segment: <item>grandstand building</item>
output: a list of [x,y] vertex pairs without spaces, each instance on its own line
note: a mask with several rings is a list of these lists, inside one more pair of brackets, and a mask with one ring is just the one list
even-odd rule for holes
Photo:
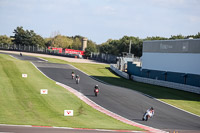
[[159,41],[161,40],[149,41],[144,41],[143,46],[142,65],[142,69],[149,69],[154,70],[167,71],[185,73],[196,74],[200,75],[200,39],[185,39],[181,40],[165,40]]
[[[155,84],[168,87],[177,88],[187,90],[190,88],[190,91],[193,92],[200,94],[200,39],[182,39],[180,40],[164,40],[144,41],[143,44],[143,54],[141,58],[142,62],[142,63],[141,67],[135,66],[137,65],[132,62],[128,62],[128,65],[127,72],[132,79],[136,81],[148,83]],[[193,87],[194,88],[188,86],[195,86]]]

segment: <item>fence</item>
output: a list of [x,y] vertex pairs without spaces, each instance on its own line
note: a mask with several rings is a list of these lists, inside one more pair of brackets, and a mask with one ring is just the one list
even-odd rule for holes
[[117,59],[116,61],[117,58],[118,57],[110,54],[98,53],[91,53],[91,55],[90,59],[99,61],[109,63],[116,63]]
[[[0,44],[0,49],[5,50],[9,50],[20,51],[29,52],[40,53],[56,55],[71,57],[74,57],[78,55],[74,54],[70,54],[64,52],[66,51],[62,51],[62,53],[59,53],[59,50],[52,50],[45,47],[33,46],[20,45],[12,44],[14,45],[4,44]],[[110,54],[98,53],[91,53],[91,55],[90,59],[95,60],[102,62],[111,63],[116,63],[116,58],[118,57]]]
[[46,53],[58,53],[58,51],[52,51],[46,48],[46,47],[33,46],[27,45],[29,46],[25,45],[20,45],[12,44],[14,45],[6,44],[0,44],[0,49],[7,50],[23,51],[27,52],[31,52]]
[[[73,57],[77,56],[77,54],[73,54],[65,53],[65,51],[63,51],[60,53],[59,54],[59,50],[55,50],[49,49],[45,47],[33,46],[22,45],[18,44],[20,45],[12,44],[14,45],[6,44],[0,44],[0,49],[5,50],[21,51],[27,52],[40,53],[53,55],[64,56],[69,57]],[[82,57],[81,55],[80,57]]]

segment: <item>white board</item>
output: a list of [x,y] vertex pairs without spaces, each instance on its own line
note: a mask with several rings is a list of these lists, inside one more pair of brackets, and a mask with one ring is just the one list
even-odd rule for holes
[[64,110],[64,116],[73,116],[73,110]]

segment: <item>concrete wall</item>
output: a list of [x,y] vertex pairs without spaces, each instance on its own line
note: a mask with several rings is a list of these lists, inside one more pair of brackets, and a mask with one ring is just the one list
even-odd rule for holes
[[131,62],[128,62],[128,67],[127,72],[129,75],[133,75],[146,78],[161,80],[171,82],[177,83],[184,84],[192,86],[200,87],[200,75],[194,74],[182,73],[178,72],[164,71],[156,70],[146,69],[142,69],[142,68],[137,66]]
[[129,75],[128,74],[117,69],[117,68],[116,64],[111,64],[110,66],[111,70],[112,70],[120,76],[124,78],[129,79]]
[[176,83],[165,81],[153,79],[141,77],[137,76],[131,75],[131,79],[138,82],[141,82],[150,84],[162,86],[176,89],[181,90],[182,90],[195,93],[200,94],[200,87],[198,87],[182,84]]

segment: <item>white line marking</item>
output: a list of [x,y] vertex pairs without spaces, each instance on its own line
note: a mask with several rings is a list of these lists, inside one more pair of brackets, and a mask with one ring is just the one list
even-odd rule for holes
[[[41,62],[45,61],[48,62],[48,60],[38,57],[36,57],[42,60],[44,61],[39,61],[37,62]],[[34,55],[34,57],[35,57],[35,56]]]
[[22,127],[33,127],[30,125],[10,125],[4,124],[0,124],[0,126],[9,126]]
[[18,60],[21,60],[19,58],[12,56],[14,55],[8,55]]
[[41,71],[40,70],[40,69],[36,67],[36,65],[32,62],[31,62],[35,68],[41,72],[44,76],[51,80],[55,81],[56,83],[56,81],[50,78]]

